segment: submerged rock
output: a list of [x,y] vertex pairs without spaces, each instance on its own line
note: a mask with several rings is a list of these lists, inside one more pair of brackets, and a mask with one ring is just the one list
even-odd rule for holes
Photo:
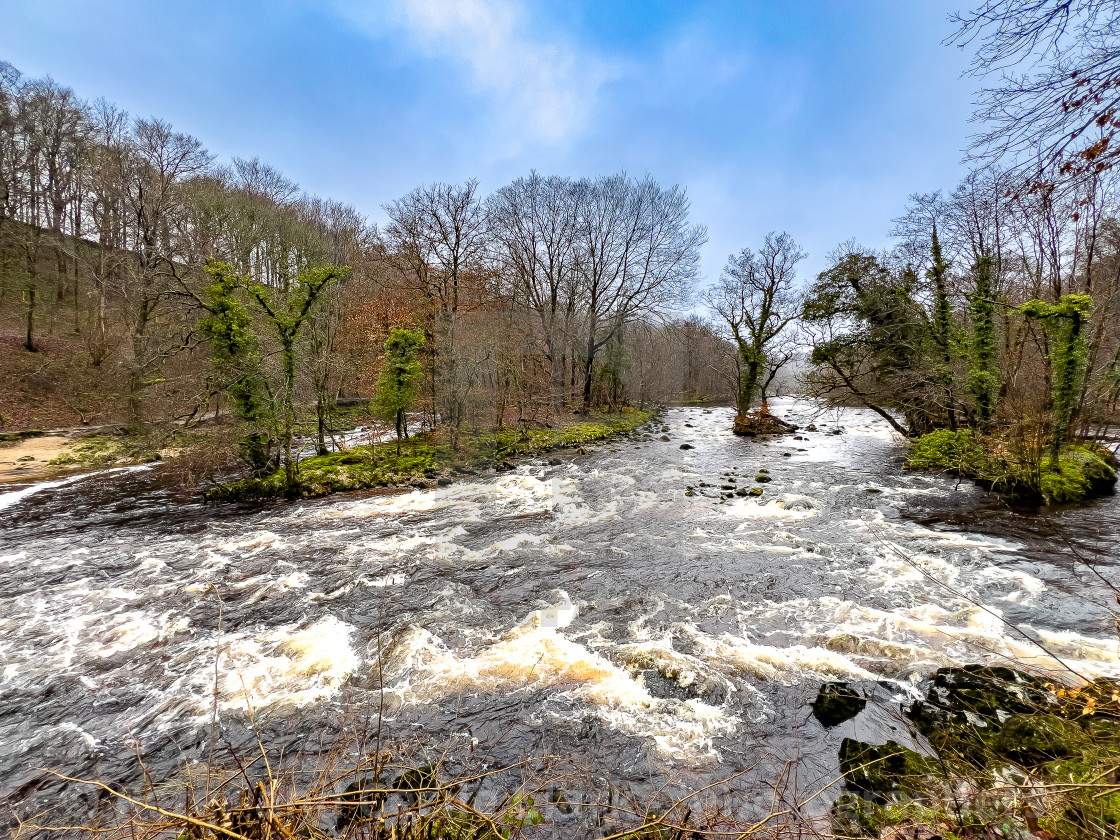
[[844,682],[823,684],[812,706],[812,713],[822,726],[830,728],[855,717],[865,708],[867,701]]

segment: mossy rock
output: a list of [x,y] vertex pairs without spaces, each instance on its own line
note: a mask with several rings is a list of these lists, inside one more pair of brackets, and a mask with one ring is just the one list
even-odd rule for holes
[[832,832],[834,836],[846,838],[878,838],[886,823],[885,808],[856,793],[842,793],[832,805],[831,814]]
[[748,496],[749,492],[748,488],[739,488],[734,491],[734,495],[740,497],[744,497]]
[[840,746],[839,763],[848,790],[870,794],[880,801],[886,801],[886,795],[898,793],[919,794],[928,789],[929,776],[935,775],[935,766],[929,759],[890,740],[882,746],[875,746],[846,737]]
[[822,684],[812,707],[813,716],[826,728],[830,728],[855,717],[865,708],[867,701],[844,682]]
[[999,754],[1023,766],[1033,766],[1057,759],[1067,758],[1076,755],[1091,746],[1092,742],[1084,730],[1076,724],[1052,714],[1017,714],[1006,720],[992,742],[992,748]]
[[763,495],[763,488],[759,487],[753,487],[748,490],[747,493],[748,496],[753,496],[755,497]]
[[663,442],[667,442],[670,441],[670,437],[666,434],[662,434],[659,438],[659,440]]
[[768,483],[772,481],[772,479],[768,474],[760,473],[756,475],[754,480],[759,483]]

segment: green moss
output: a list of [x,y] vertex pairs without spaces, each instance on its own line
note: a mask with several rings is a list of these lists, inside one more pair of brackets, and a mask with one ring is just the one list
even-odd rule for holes
[[1037,475],[1025,465],[992,455],[991,451],[1003,448],[1000,439],[983,439],[969,430],[937,430],[913,440],[905,468],[935,471],[972,479],[1002,495],[1024,501],[1041,500],[1050,503],[1066,503],[1079,502],[1108,490],[1117,480],[1116,468],[1110,463],[1111,453],[1096,444],[1069,447],[1061,456],[1057,470],[1043,470]]
[[927,788],[928,777],[936,772],[936,768],[930,760],[892,740],[881,746],[874,746],[845,737],[840,747],[839,762],[848,789],[878,796],[897,793],[918,794]]
[[315,497],[343,491],[412,484],[435,479],[441,473],[473,474],[484,468],[509,469],[512,459],[535,456],[560,449],[575,449],[583,454],[583,445],[628,433],[649,421],[653,412],[625,412],[620,414],[591,415],[591,419],[556,429],[513,429],[487,430],[464,428],[460,434],[460,447],[455,451],[448,440],[426,432],[401,442],[401,452],[397,454],[395,441],[305,459],[299,464],[297,494],[290,493],[283,469],[261,478],[252,478],[212,488],[205,494],[208,501],[255,501],[292,495]]
[[942,429],[923,435],[912,442],[909,456],[905,466],[909,469],[923,469],[961,475],[970,476],[986,469],[988,459],[984,448],[974,434],[969,430],[954,430]]

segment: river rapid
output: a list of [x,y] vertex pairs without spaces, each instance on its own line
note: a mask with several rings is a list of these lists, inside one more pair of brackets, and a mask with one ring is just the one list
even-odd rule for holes
[[[1021,663],[1062,672],[1055,658],[1084,676],[1120,676],[1120,656],[1108,582],[1120,580],[1120,502],[1111,496],[1074,511],[1012,512],[971,484],[900,470],[904,446],[879,417],[858,409],[810,413],[810,405],[776,399],[774,413],[821,429],[772,442],[735,438],[730,409],[670,409],[645,441],[618,440],[585,455],[523,463],[514,470],[428,490],[344,495],[262,508],[204,505],[174,486],[158,466],[119,470],[0,491],[0,800],[22,818],[53,808],[87,817],[98,799],[89,789],[57,780],[47,769],[139,789],[138,752],[155,779],[207,754],[214,719],[222,744],[237,751],[253,746],[249,709],[266,748],[276,754],[322,749],[382,716],[383,733],[436,752],[483,745],[498,763],[545,752],[572,756],[599,781],[640,798],[668,778],[698,787],[752,766],[760,779],[795,759],[802,792],[835,776],[838,743],[847,734],[878,742],[909,737],[896,711],[937,667],[965,663]],[[808,709],[823,681],[852,682],[877,700],[855,720],[825,731]],[[726,497],[722,488],[765,487],[762,497]],[[761,467],[773,480],[755,485]]]

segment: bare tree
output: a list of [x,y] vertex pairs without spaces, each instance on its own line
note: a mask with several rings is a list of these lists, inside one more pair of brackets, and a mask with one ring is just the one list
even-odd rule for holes
[[572,180],[556,176],[544,177],[533,171],[528,177],[518,179],[491,196],[486,205],[489,231],[497,251],[497,260],[515,301],[527,307],[539,319],[546,355],[550,364],[550,410],[553,418],[559,417],[563,407],[564,379],[564,353],[570,339],[570,327],[577,301],[576,255],[574,234],[576,201]]
[[1053,183],[1110,168],[1120,153],[1116,140],[1120,127],[1120,7],[1112,0],[986,0],[971,10],[952,16],[959,29],[947,40],[963,48],[977,45],[969,73],[980,79],[995,78],[995,83],[981,90],[974,119],[986,127],[972,139],[974,155],[985,160],[1003,159],[1015,165],[1034,187],[1046,188]]
[[768,362],[768,351],[800,314],[801,299],[797,289],[796,266],[807,256],[788,233],[772,233],[766,235],[762,246],[757,253],[748,248],[730,257],[718,284],[706,294],[706,303],[726,325],[737,348],[740,366],[736,402],[735,432],[740,435],[749,431],[748,413],[762,385],[769,385],[782,365],[773,366],[779,357],[787,361],[793,355],[784,351]]
[[451,430],[453,445],[458,446],[458,430],[463,420],[467,397],[474,383],[475,365],[457,357],[457,331],[460,309],[465,303],[476,304],[477,300],[467,300],[468,281],[480,279],[487,245],[484,214],[476,180],[470,180],[460,185],[435,184],[417,189],[384,207],[391,221],[385,230],[388,254],[393,261],[413,278],[419,290],[437,308],[430,344],[433,355],[432,376],[433,393],[442,385],[444,420]]
[[648,176],[640,181],[621,174],[579,181],[576,187],[576,268],[579,280],[580,306],[585,323],[583,352],[584,376],[582,411],[589,412],[596,355],[630,319],[663,311],[679,302],[697,272],[700,246],[707,240],[706,228],[688,223],[689,202],[684,191],[676,186],[665,189]]

